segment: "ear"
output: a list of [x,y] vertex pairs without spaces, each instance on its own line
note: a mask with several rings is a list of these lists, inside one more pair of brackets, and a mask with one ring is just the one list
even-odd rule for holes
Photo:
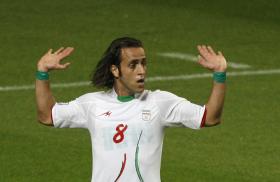
[[119,70],[117,66],[115,65],[111,65],[111,71],[113,75],[115,78],[119,78]]

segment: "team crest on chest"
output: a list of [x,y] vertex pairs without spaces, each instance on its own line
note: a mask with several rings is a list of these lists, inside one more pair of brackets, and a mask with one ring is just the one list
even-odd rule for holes
[[151,119],[151,111],[149,110],[142,110],[142,120],[146,121],[150,121]]

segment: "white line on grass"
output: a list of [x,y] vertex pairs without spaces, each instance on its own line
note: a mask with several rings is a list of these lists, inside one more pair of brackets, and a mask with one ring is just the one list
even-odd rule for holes
[[[164,57],[170,58],[174,58],[187,61],[196,62],[197,62],[198,59],[197,56],[190,54],[184,53],[168,52],[170,53],[166,52],[168,53],[158,53],[157,55]],[[246,64],[237,63],[233,62],[227,62],[228,66],[229,67],[237,69],[246,69],[251,68],[251,66]]]
[[[200,78],[207,78],[212,77],[212,73],[199,73],[197,74],[182,75],[170,76],[159,76],[147,78],[148,83],[149,82],[160,81],[181,80],[188,80]],[[273,69],[271,70],[263,70],[247,71],[231,72],[227,72],[227,75],[231,77],[238,76],[243,76],[262,75],[267,75],[280,74],[280,69]],[[61,83],[52,83],[51,86],[53,88],[67,88],[72,87],[89,86],[91,82],[85,81],[81,82]],[[30,90],[34,89],[34,85],[24,85],[20,86],[4,86],[0,87],[0,92],[3,91],[15,91],[26,90]]]
[[[147,82],[148,81],[159,81],[176,80],[189,80],[199,78],[208,78],[213,76],[213,74],[211,73],[198,73],[200,74],[182,75],[170,76],[160,77],[162,76],[148,78]],[[273,69],[271,70],[263,70],[247,71],[231,72],[227,72],[227,76],[233,77],[236,76],[244,76],[261,75],[265,75],[280,74],[280,69]]]
[[[65,88],[74,87],[85,86],[90,85],[90,82],[88,81],[83,81],[81,82],[62,83],[52,83],[51,86],[53,88]],[[11,91],[26,90],[30,90],[35,88],[35,86],[33,85],[26,85],[18,86],[14,85],[16,86],[6,86],[0,87],[0,91]]]

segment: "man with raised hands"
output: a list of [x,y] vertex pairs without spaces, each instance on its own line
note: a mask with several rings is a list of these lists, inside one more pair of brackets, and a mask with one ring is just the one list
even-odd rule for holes
[[60,128],[84,128],[88,130],[91,136],[93,161],[92,177],[92,181],[99,182],[116,181],[135,182],[133,181],[160,182],[160,172],[162,148],[164,135],[164,129],[167,127],[183,127],[195,129],[199,129],[205,126],[214,126],[220,123],[222,114],[226,89],[226,72],[227,66],[226,61],[221,52],[216,53],[210,46],[200,45],[198,47],[199,56],[198,63],[209,70],[213,71],[213,85],[207,102],[202,106],[192,103],[186,99],[175,95],[169,92],[158,90],[155,91],[145,90],[145,86],[147,66],[147,60],[142,42],[134,38],[126,37],[122,37],[114,40],[105,52],[95,68],[91,81],[96,88],[105,88],[105,91],[95,92],[85,94],[68,103],[60,103],[56,101],[51,92],[49,77],[49,72],[53,70],[65,70],[71,63],[62,63],[61,61],[72,53],[74,48],[69,47],[65,48],[61,48],[54,52],[50,49],[38,62],[37,66],[36,81],[36,94],[38,117],[39,121],[43,124]]

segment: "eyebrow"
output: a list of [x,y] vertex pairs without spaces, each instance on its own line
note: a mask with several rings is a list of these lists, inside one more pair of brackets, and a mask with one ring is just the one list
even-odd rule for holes
[[146,61],[146,57],[139,59],[134,59],[130,60],[128,64],[135,63],[133,64],[138,63],[144,61]]

